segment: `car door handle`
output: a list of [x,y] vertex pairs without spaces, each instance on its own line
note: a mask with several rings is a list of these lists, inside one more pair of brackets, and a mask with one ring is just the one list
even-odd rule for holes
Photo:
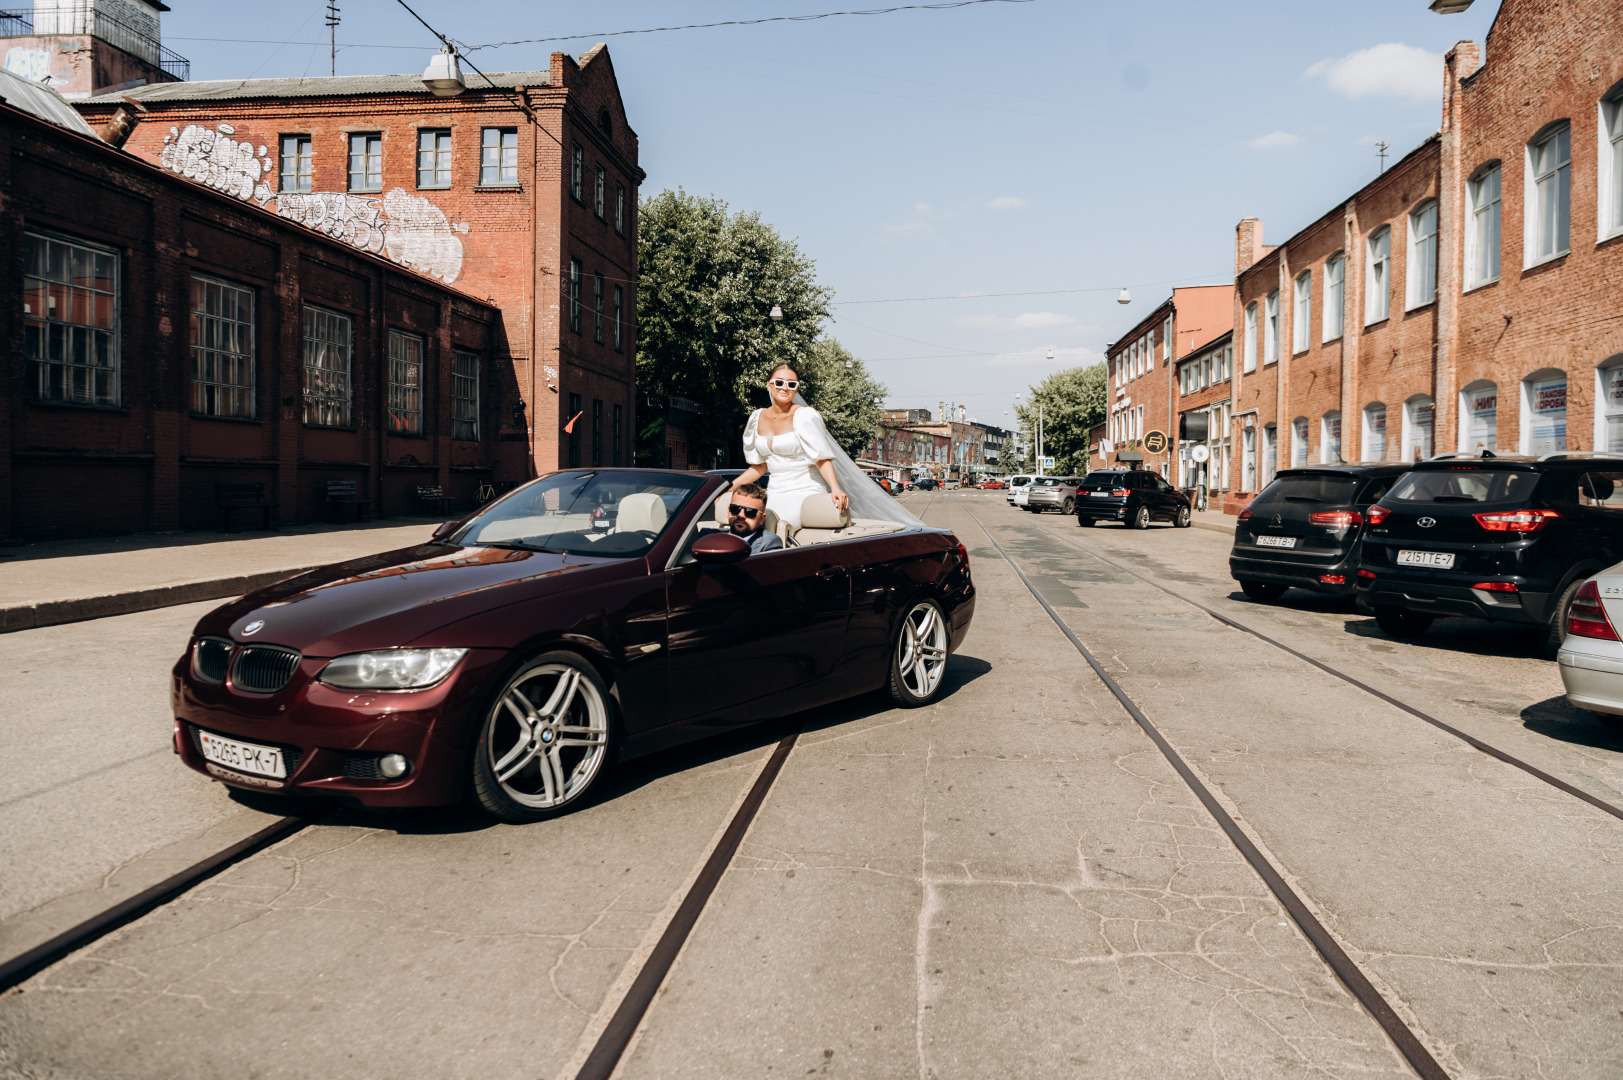
[[844,566],[825,566],[817,572],[816,576],[820,579],[832,579],[837,577],[846,575],[848,572]]

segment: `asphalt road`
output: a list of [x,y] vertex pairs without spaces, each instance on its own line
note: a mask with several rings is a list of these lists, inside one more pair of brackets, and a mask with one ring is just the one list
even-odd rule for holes
[[[988,541],[992,535],[1210,787],[1452,1077],[1611,1077],[1623,1069],[1623,823],[1107,564],[1106,559],[1253,627],[1603,798],[1623,802],[1623,731],[1565,707],[1556,671],[1525,636],[1486,624],[1443,621],[1418,642],[1394,642],[1347,606],[1292,592],[1277,606],[1247,602],[1226,575],[1227,538],[1204,530],[1091,528],[1011,510],[998,492],[906,497],[968,544],[980,593],[975,624],[935,706],[902,713],[870,698],[815,712],[621,1064],[621,1077],[1255,1077],[1412,1075],[1390,1042]],[[499,827],[462,811],[340,816],[296,835],[0,997],[0,1077],[571,1077],[777,741],[766,726],[621,769],[594,803],[545,826]],[[198,610],[177,608],[0,637],[8,707],[0,720],[0,951],[9,954],[116,895],[265,823],[265,811],[178,767],[169,754],[164,676]]]

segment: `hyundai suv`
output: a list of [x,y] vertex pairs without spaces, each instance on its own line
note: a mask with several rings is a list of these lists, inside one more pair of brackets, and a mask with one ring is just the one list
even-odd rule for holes
[[1460,615],[1538,627],[1547,652],[1556,653],[1574,595],[1587,577],[1623,559],[1623,456],[1565,454],[1534,458],[1437,459],[1414,465],[1365,515],[1365,532],[1357,577],[1359,607],[1372,611],[1383,630],[1397,637],[1419,636],[1438,615]]
[[1354,464],[1294,468],[1281,471],[1239,515],[1229,562],[1231,575],[1250,599],[1267,602],[1275,601],[1291,586],[1344,596],[1354,593],[1366,512],[1409,467],[1401,464]]

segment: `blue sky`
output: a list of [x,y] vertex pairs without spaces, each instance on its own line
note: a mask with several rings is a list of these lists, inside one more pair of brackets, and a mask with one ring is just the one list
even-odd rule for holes
[[[1483,40],[1498,4],[1481,0],[1465,15],[1437,16],[1420,0],[1107,3],[1084,0],[1034,1],[607,38],[648,177],[643,194],[674,187],[722,197],[735,209],[756,210],[817,261],[820,280],[837,291],[831,332],[866,360],[890,391],[890,407],[929,407],[953,399],[982,421],[1002,424],[1013,395],[1057,369],[1098,360],[1104,346],[1178,286],[1230,280],[1234,223],[1247,214],[1263,218],[1268,241],[1283,240],[1377,174],[1376,139],[1400,156],[1437,128],[1443,52],[1459,39]],[[550,0],[409,0],[432,25],[469,44],[889,5],[898,0],[601,0],[589,5]],[[199,79],[326,74],[325,0],[290,0],[274,6],[230,0],[171,0],[163,35]],[[339,74],[420,72],[435,44],[395,0],[341,0],[340,43]],[[545,69],[551,49],[582,53],[595,38],[473,51],[484,70]],[[1131,286],[1133,304],[1115,303],[1120,286]]]

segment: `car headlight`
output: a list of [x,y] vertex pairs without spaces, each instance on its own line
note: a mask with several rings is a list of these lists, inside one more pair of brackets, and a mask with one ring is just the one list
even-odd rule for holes
[[320,672],[319,680],[331,686],[348,689],[418,689],[432,686],[446,677],[468,650],[457,648],[436,648],[432,649],[393,649],[351,654],[335,658]]

